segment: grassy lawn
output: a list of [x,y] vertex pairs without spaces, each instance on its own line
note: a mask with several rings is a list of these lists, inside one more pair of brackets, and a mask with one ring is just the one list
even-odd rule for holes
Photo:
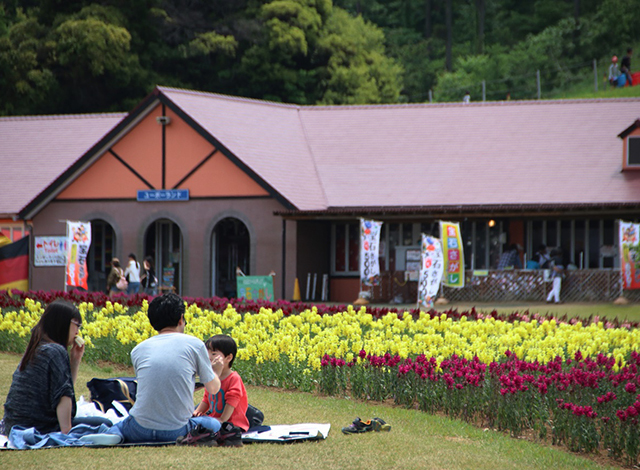
[[[591,469],[620,468],[604,463],[606,459],[595,459],[569,453],[559,448],[511,438],[504,434],[416,411],[374,403],[356,401],[346,398],[330,398],[311,394],[258,387],[248,387],[250,402],[264,411],[266,424],[290,424],[306,422],[332,423],[328,439],[320,442],[288,444],[251,444],[239,449],[222,448],[140,447],[96,449],[74,448],[0,452],[0,468],[82,469],[113,468],[115,464],[129,469],[172,468],[349,469],[488,469]],[[344,435],[339,430],[358,416],[364,419],[376,416],[383,418],[393,426],[391,432]],[[115,370],[110,367],[101,368],[82,364],[76,389],[77,396],[88,396],[86,384],[91,378],[133,374],[131,369]],[[0,395],[6,398],[13,371],[21,358],[17,355],[2,353],[0,357]]]

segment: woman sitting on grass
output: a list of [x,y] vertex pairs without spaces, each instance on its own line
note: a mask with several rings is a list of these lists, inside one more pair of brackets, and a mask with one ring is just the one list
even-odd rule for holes
[[[67,434],[72,426],[78,424],[98,424],[94,418],[73,419],[76,409],[74,386],[85,348],[81,339],[75,340],[82,325],[82,317],[75,306],[65,301],[54,301],[48,306],[32,331],[30,341],[19,365],[13,376],[12,382],[5,405],[4,422],[4,432],[7,436],[13,426],[32,427],[41,433],[60,431]],[[72,345],[70,352],[66,349]]]

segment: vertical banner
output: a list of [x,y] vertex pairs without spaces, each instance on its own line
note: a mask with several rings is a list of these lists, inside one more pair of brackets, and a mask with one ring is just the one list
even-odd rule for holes
[[464,287],[464,258],[462,241],[460,231],[459,223],[447,222],[440,221],[440,226],[445,268],[445,272],[443,282],[444,286],[460,288]]
[[419,278],[418,293],[418,308],[431,308],[439,289],[443,274],[444,266],[442,247],[439,239],[423,234],[422,233],[421,252],[421,266]]
[[75,222],[67,221],[67,245],[66,276],[65,286],[74,286],[88,289],[88,276],[86,260],[91,242],[91,226],[90,222]]
[[621,270],[623,289],[640,289],[640,248],[639,246],[640,240],[639,236],[640,224],[636,224],[627,222],[619,221],[619,240],[621,265]]
[[379,276],[380,272],[379,265],[379,242],[382,222],[360,219],[361,232],[360,255],[360,269],[361,285],[371,286],[378,285],[380,281]]

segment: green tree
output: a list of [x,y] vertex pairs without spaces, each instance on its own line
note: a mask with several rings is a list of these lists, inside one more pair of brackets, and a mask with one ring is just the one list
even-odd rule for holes
[[321,103],[370,103],[393,102],[397,100],[400,92],[400,66],[384,55],[384,37],[383,32],[360,17],[352,18],[343,9],[333,8],[329,0],[284,0],[265,3],[257,14],[262,23],[262,40],[255,42],[242,57],[239,73],[245,88],[243,94],[279,101],[286,101],[306,104]]
[[368,24],[360,17],[351,19],[344,10],[336,9],[328,22],[325,34],[320,41],[318,51],[321,56],[328,56],[324,86],[324,93],[319,102],[327,104],[350,103],[390,103],[397,102],[400,92],[400,76],[403,70],[398,64],[385,56],[382,31]]
[[36,18],[19,10],[16,15],[14,23],[3,28],[3,33],[0,37],[0,90],[0,114],[30,114],[47,108],[49,95],[56,89],[58,84],[51,66],[53,62],[55,45],[47,41],[47,29],[39,24]]

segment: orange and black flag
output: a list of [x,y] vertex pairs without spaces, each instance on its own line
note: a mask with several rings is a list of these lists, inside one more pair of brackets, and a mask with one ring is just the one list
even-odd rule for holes
[[26,236],[13,243],[0,245],[0,290],[5,290],[14,289],[23,291],[27,291],[29,287],[28,280],[29,256],[29,236]]

